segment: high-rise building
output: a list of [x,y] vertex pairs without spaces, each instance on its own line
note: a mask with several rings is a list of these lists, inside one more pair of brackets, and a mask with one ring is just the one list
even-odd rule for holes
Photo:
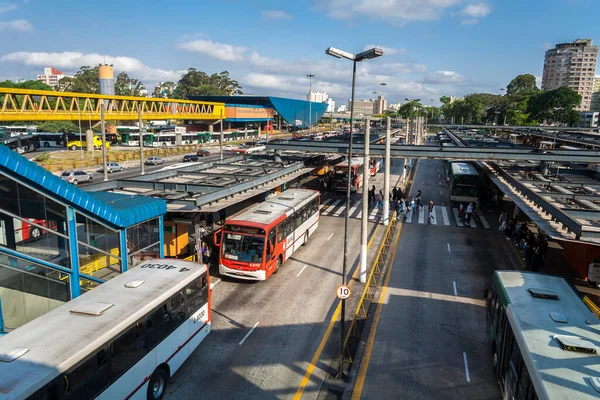
[[348,109],[346,105],[344,104],[340,105],[339,105],[336,111],[339,113],[343,113],[348,112]]
[[387,101],[385,100],[383,95],[381,95],[374,101],[373,108],[373,113],[376,114],[380,114],[384,113],[387,108]]
[[568,87],[575,91],[583,97],[580,106],[575,109],[579,111],[586,111],[590,110],[598,55],[598,46],[594,46],[591,39],[577,39],[573,42],[556,44],[555,48],[546,51],[542,81],[542,90],[544,91],[556,89],[563,86]]
[[328,104],[326,112],[329,113],[331,113],[335,111],[335,102],[332,98],[328,98],[326,102]]
[[[354,115],[358,117],[362,114],[364,117],[373,115],[374,105],[374,100],[356,100],[354,107]],[[348,109],[351,109],[352,103],[351,99],[348,102]]]
[[596,75],[593,82],[592,103],[591,101],[590,111],[596,112],[600,111],[600,76]]
[[37,75],[37,80],[42,82],[54,88],[55,88],[59,80],[65,77],[71,77],[67,75],[64,75],[62,71],[56,69],[51,67],[47,67],[49,68],[44,68],[44,73],[40,75]]
[[322,103],[327,101],[329,97],[326,92],[310,92],[307,96],[307,100],[309,101]]

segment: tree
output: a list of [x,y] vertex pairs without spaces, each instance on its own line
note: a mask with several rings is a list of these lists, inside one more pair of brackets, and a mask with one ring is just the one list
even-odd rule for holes
[[72,123],[67,121],[50,121],[41,123],[37,127],[38,132],[47,132],[56,133],[60,132],[65,133],[78,132],[78,127]]
[[541,120],[550,120],[565,123],[575,123],[576,119],[572,111],[576,107],[581,103],[581,95],[567,87],[561,87],[557,89],[539,93],[531,97],[529,102],[527,111],[531,114],[529,119]]
[[61,91],[83,93],[95,94],[99,93],[99,77],[98,66],[93,67],[86,66],[82,66],[73,78],[69,77],[64,77],[58,81],[56,90]]
[[174,98],[187,98],[190,96],[217,95],[235,95],[242,94],[241,87],[238,82],[230,78],[228,71],[224,71],[218,74],[207,75],[205,72],[199,71],[194,68],[189,68],[187,72],[182,76],[173,92]]
[[507,86],[507,95],[531,95],[539,91],[536,85],[536,79],[534,75],[530,74],[522,74],[515,77]]
[[415,117],[418,115],[418,109],[423,106],[420,102],[416,101],[411,101],[402,105],[398,110],[398,115],[406,119],[406,118]]
[[157,98],[173,98],[173,93],[176,88],[176,84],[172,82],[168,81],[166,82],[160,82],[154,89],[152,93],[152,97]]
[[115,83],[115,94],[123,96],[134,96],[138,97],[143,95],[145,88],[142,82],[136,79],[130,78],[126,72],[120,72],[117,76]]

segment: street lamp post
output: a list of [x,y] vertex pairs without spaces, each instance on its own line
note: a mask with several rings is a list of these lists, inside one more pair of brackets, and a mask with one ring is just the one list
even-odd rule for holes
[[306,75],[309,79],[309,128],[309,134],[311,133],[312,129],[312,79],[315,75],[310,73]]
[[[338,58],[344,58],[353,62],[352,84],[351,97],[350,131],[349,136],[348,161],[351,166],[353,140],[353,123],[355,96],[356,64],[362,61],[372,59],[383,55],[383,50],[379,48],[373,48],[362,52],[355,55],[332,47],[330,47],[326,50],[326,54]],[[348,168],[347,181],[346,211],[344,225],[344,249],[343,260],[342,285],[346,285],[346,281],[348,257],[348,225],[350,210],[351,176],[351,168]],[[345,338],[345,300],[341,299],[341,325],[340,346],[337,377],[343,379],[344,342]],[[363,212],[362,218],[369,218]]]
[[500,111],[496,110],[495,112],[494,110],[495,118],[495,135],[498,136],[498,117],[500,113]]

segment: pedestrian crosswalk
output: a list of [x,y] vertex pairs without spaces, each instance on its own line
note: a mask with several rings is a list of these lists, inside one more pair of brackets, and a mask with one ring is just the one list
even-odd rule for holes
[[[415,223],[423,225],[452,226],[476,228],[490,229],[490,225],[484,215],[479,211],[473,214],[468,222],[468,216],[460,217],[458,208],[446,206],[434,206],[431,217],[427,206],[416,210],[407,212],[405,217],[400,219],[400,222],[407,224]],[[321,215],[333,217],[344,217],[346,214],[346,204],[345,200],[339,199],[325,199],[320,206]],[[350,202],[349,214],[350,218],[357,219],[362,218],[362,200],[354,200]],[[383,212],[381,208],[369,208],[368,221],[378,223],[382,222]],[[390,215],[394,212],[390,209]]]

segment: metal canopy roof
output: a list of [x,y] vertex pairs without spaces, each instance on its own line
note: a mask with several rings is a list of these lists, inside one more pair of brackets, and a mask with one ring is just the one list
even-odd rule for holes
[[166,203],[159,199],[147,199],[143,201],[130,195],[117,197],[113,196],[100,196],[92,195],[58,177],[42,167],[0,144],[0,171],[6,175],[25,182],[33,186],[39,191],[70,205],[74,208],[92,215],[113,226],[125,228],[146,220],[157,217],[166,213]]
[[107,194],[134,194],[149,197],[158,197],[166,202],[168,212],[210,212],[217,211],[230,205],[264,192],[314,170],[310,165],[311,155],[280,155],[281,161],[275,161],[272,155],[254,155],[227,158],[221,162],[197,163],[184,163],[168,167],[156,172],[140,176],[115,180],[86,186],[85,190],[99,194],[99,192],[110,192]]

